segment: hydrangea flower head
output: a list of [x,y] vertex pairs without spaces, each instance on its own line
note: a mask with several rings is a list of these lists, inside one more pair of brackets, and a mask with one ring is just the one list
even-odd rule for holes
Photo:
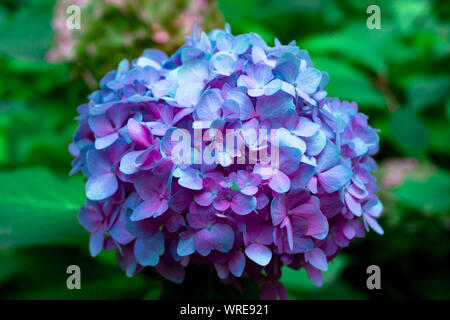
[[[69,150],[75,156],[72,173],[80,171],[86,176],[86,194],[88,201],[79,214],[80,223],[91,233],[89,248],[92,255],[116,248],[120,265],[130,277],[146,267],[153,267],[164,277],[177,283],[183,282],[187,265],[208,265],[224,283],[237,283],[240,277],[250,277],[261,287],[260,297],[265,299],[288,298],[280,280],[282,266],[298,269],[304,267],[312,281],[320,286],[329,262],[355,238],[364,236],[369,227],[379,233],[383,232],[377,221],[383,206],[376,196],[376,180],[370,175],[377,167],[372,157],[378,150],[378,133],[367,124],[367,116],[358,112],[357,104],[326,97],[327,74],[313,67],[309,54],[292,43],[283,46],[278,40],[272,48],[255,33],[233,36],[228,28],[198,35],[196,29],[172,57],[151,48],[130,63],[124,60],[100,82],[100,89],[89,96],[89,102],[79,107],[79,126]],[[232,132],[243,147],[228,147],[228,132]],[[192,137],[179,154],[179,140]],[[261,154],[277,160],[275,164],[261,160]],[[205,155],[215,160],[206,162]]]

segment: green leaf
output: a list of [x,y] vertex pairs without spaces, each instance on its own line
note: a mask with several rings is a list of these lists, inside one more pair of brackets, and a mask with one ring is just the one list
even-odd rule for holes
[[446,172],[442,171],[431,176],[421,177],[420,180],[414,180],[410,179],[405,181],[401,186],[393,190],[393,193],[399,203],[401,203],[406,206],[428,213],[437,213],[441,212],[448,213],[450,210],[450,199],[448,196],[448,190],[450,190],[450,174]]
[[[108,276],[103,276],[99,274],[97,279],[83,282],[82,278],[81,290],[69,290],[66,286],[65,281],[61,281],[61,286],[49,287],[46,286],[32,290],[28,289],[22,290],[9,297],[9,299],[30,300],[36,299],[43,300],[52,300],[56,299],[71,300],[95,300],[132,299],[136,299],[140,297],[147,288],[148,282],[141,277],[128,278],[124,275]],[[60,270],[63,274],[64,269]]]
[[[18,167],[27,166],[49,167],[54,171],[58,170],[64,172],[69,172],[69,164],[72,158],[67,150],[67,147],[71,140],[77,123],[64,116],[59,114],[51,109],[42,107],[31,107],[27,108],[16,102],[7,104],[5,110],[0,110],[0,151],[2,148],[2,131],[5,134],[4,147],[6,151],[3,153],[6,158],[3,162],[0,155],[0,165],[4,162]],[[45,121],[41,120],[45,117]]]
[[422,121],[413,114],[407,110],[399,109],[392,116],[389,128],[390,137],[396,146],[406,154],[409,155],[419,156],[423,154],[428,142],[428,132]]
[[392,10],[398,23],[399,27],[403,30],[407,30],[412,28],[415,21],[419,18],[428,17],[431,8],[430,1],[403,0],[391,2],[394,10]]
[[160,285],[153,288],[141,299],[146,300],[159,300],[162,292],[162,286]]
[[14,255],[9,252],[0,252],[0,286],[5,282],[7,281],[14,275],[21,270],[23,266],[22,263],[21,259]]
[[322,57],[314,57],[313,61],[316,68],[328,72],[331,79],[325,89],[330,97],[334,96],[338,97],[342,100],[354,101],[361,105],[369,107],[386,108],[386,104],[383,96],[379,90],[369,81],[368,76],[358,70],[349,64],[341,60]]
[[438,76],[434,75],[432,76],[418,76],[408,79],[407,84],[407,93],[409,104],[415,111],[421,110],[428,106],[436,104],[442,102],[449,97],[450,85],[450,76]]
[[[71,246],[59,245],[57,246],[47,246],[24,248],[20,250],[14,250],[12,257],[20,262],[20,266],[17,270],[14,277],[10,278],[11,285],[5,290],[0,290],[0,299],[130,299],[140,299],[151,289],[157,288],[159,282],[159,278],[154,279],[147,276],[145,271],[129,279],[117,264],[109,266],[99,263],[88,254],[87,250],[81,250],[77,247]],[[81,272],[80,277],[81,289],[68,290],[67,281],[71,274],[66,272],[69,265],[79,266]],[[83,245],[87,248],[87,242]]]
[[340,255],[328,264],[329,270],[323,273],[323,286],[319,288],[308,278],[306,271],[303,267],[301,270],[294,270],[288,267],[283,267],[282,272],[282,276],[280,280],[284,285],[288,291],[289,299],[342,299],[343,296],[347,299],[361,299],[366,297],[350,287],[339,278],[348,264],[348,259],[344,256]]
[[82,177],[73,177],[62,180],[45,169],[33,168],[35,169],[26,169],[5,173],[0,173],[0,249],[15,247],[56,243],[73,243],[79,240],[86,241],[87,234],[79,224],[77,218],[77,213],[85,200]]
[[336,55],[340,55],[340,58],[345,58],[355,62],[375,72],[384,72],[388,69],[383,60],[377,53],[373,45],[373,41],[368,41],[366,37],[371,37],[371,33],[361,36],[360,26],[353,28],[330,34],[325,34],[315,35],[299,42],[301,48],[308,50],[313,58],[314,63],[316,55],[323,55],[325,54],[336,59]]
[[446,115],[448,120],[450,120],[450,99],[447,99],[446,102],[445,106],[446,110]]
[[[289,290],[297,290],[316,291],[321,289],[314,284],[308,277],[306,272],[304,268],[300,270],[295,270],[291,268],[285,266],[282,270],[282,276],[280,280],[285,286]],[[333,261],[328,263],[329,269],[325,272],[323,272],[324,281],[323,282],[324,286],[332,284],[338,277],[340,275],[347,264],[347,260],[342,256],[338,256]]]
[[53,10],[54,1],[31,1],[9,16],[6,22],[1,24],[0,33],[0,52],[16,58],[32,61],[43,60],[45,55],[51,44],[53,34],[50,23]]
[[434,152],[438,154],[443,154],[450,155],[450,148],[448,147],[450,139],[450,128],[448,124],[448,120],[443,118],[439,119],[433,119],[426,122],[427,127],[430,137],[429,141],[430,149]]
[[10,157],[8,148],[8,144],[6,134],[0,131],[0,165],[7,164],[11,163],[10,162]]

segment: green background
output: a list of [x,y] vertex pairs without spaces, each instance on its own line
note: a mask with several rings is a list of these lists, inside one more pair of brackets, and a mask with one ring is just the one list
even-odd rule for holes
[[[347,248],[331,263],[322,288],[316,288],[303,271],[284,270],[282,280],[287,288],[291,299],[450,299],[450,175],[449,170],[450,148],[450,79],[449,8],[448,1],[426,1],[410,0],[384,1],[346,0],[342,1],[322,0],[301,1],[287,0],[220,0],[219,8],[234,33],[257,32],[271,45],[276,36],[284,43],[295,40],[302,49],[308,50],[316,67],[330,73],[330,82],[326,89],[330,95],[357,102],[361,111],[370,116],[370,124],[380,130],[380,151],[377,156],[379,193],[385,207],[380,223],[386,232],[382,237],[371,231],[366,238],[357,240]],[[90,89],[76,71],[76,63],[49,64],[44,57],[52,44],[54,35],[50,25],[55,1],[40,0],[26,1],[9,0],[0,2],[0,299],[141,299],[172,298],[254,298],[257,293],[251,283],[244,283],[244,294],[239,295],[227,286],[217,285],[213,277],[206,279],[193,269],[182,287],[163,281],[150,270],[128,279],[116,263],[114,252],[103,252],[93,260],[88,254],[88,234],[77,222],[76,215],[85,200],[82,176],[68,177],[71,158],[67,147],[76,128],[76,107],[85,102]],[[66,268],[74,263],[82,269],[82,290],[67,290],[66,285]],[[381,267],[382,290],[368,290],[366,286],[366,268],[373,263]],[[366,26],[366,7],[375,3],[381,8],[381,30],[369,30]],[[137,49],[123,45],[120,49],[131,54]],[[110,20],[105,20],[101,28],[113,28]],[[113,68],[119,62],[112,58],[106,62]],[[99,52],[108,58],[109,52]]]

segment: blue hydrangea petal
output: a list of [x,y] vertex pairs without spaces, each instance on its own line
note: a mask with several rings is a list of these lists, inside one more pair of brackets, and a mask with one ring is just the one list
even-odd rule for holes
[[237,277],[241,277],[245,267],[245,256],[242,252],[237,250],[229,260],[227,265],[230,271],[233,275]]
[[107,173],[100,175],[96,175],[89,177],[86,183],[86,195],[88,199],[96,201],[102,200],[107,198],[113,195],[117,191],[118,187],[118,182],[116,177],[114,173]]
[[137,239],[134,245],[134,254],[136,258],[137,262],[143,266],[156,266],[159,262],[160,257],[164,252],[164,236],[160,230],[153,235],[149,237]]
[[245,250],[245,254],[253,261],[262,266],[265,266],[269,264],[269,263],[272,258],[272,251],[267,247],[263,245],[255,243],[253,243],[248,246],[247,246]]
[[320,173],[318,177],[318,181],[325,191],[330,193],[339,190],[349,182],[352,176],[352,170],[346,166],[342,165],[338,165],[326,171]]

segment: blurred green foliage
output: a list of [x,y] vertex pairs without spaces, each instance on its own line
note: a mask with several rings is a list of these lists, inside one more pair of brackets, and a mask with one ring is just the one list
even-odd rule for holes
[[[303,271],[284,270],[282,280],[288,290],[291,299],[450,298],[450,196],[449,149],[450,133],[450,78],[449,1],[403,0],[396,1],[334,0],[245,0],[222,0],[219,7],[235,33],[258,32],[271,44],[276,36],[285,44],[294,38],[300,47],[308,50],[316,67],[330,73],[329,95],[357,102],[361,110],[369,115],[372,126],[380,130],[381,146],[377,158],[380,195],[385,207],[381,223],[385,231],[384,237],[369,233],[367,238],[358,240],[343,251],[329,266],[322,288],[316,288]],[[67,149],[75,128],[76,106],[84,103],[90,90],[69,64],[48,64],[44,58],[52,43],[53,33],[50,24],[54,1],[38,0],[7,0],[0,3],[0,298],[48,298],[75,299],[140,298],[144,299],[173,298],[192,291],[198,298],[255,297],[255,289],[251,285],[244,287],[244,296],[220,287],[212,280],[206,281],[194,291],[197,281],[189,281],[181,288],[162,280],[150,271],[128,279],[118,266],[113,252],[104,252],[93,260],[88,253],[88,234],[77,224],[76,215],[84,200],[82,177],[67,177],[71,159]],[[82,272],[82,290],[66,290],[66,267],[72,264],[80,265]],[[382,290],[369,291],[366,287],[366,268],[372,264],[380,265],[382,273]],[[366,7],[375,3],[381,8],[381,30],[368,30]],[[135,52],[123,47],[124,58],[134,58]],[[97,21],[106,28],[115,19]],[[112,61],[108,67],[113,70],[116,62]],[[408,170],[407,161],[414,164]]]

